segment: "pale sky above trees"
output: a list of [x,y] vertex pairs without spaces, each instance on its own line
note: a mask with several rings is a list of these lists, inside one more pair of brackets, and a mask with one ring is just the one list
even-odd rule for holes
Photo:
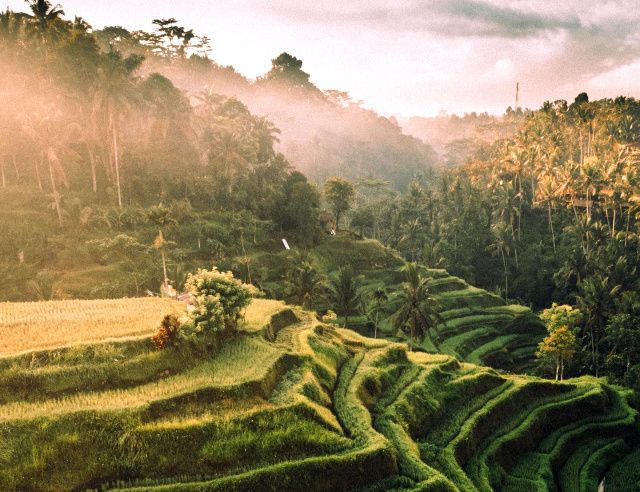
[[[500,113],[515,102],[515,83],[520,82],[520,106],[538,108],[544,100],[572,99],[580,92],[587,91],[592,99],[625,95],[640,97],[640,13],[637,0],[510,0],[327,0],[322,2],[302,0],[190,0],[178,2],[166,0],[111,1],[62,0],[67,18],[81,15],[96,28],[108,25],[121,25],[126,28],[151,30],[153,18],[176,17],[182,25],[211,38],[213,47],[212,58],[223,65],[231,64],[249,78],[268,72],[271,60],[284,50],[303,60],[303,69],[311,74],[311,80],[322,89],[339,89],[349,91],[353,98],[385,114],[430,115],[442,110],[459,113],[472,111]],[[26,11],[27,5],[19,0],[10,0],[5,3],[12,9]]]

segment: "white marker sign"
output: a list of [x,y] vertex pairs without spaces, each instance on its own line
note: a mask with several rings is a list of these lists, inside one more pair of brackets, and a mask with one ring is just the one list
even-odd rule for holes
[[291,249],[286,239],[284,239],[283,237],[282,242],[286,250],[290,250]]

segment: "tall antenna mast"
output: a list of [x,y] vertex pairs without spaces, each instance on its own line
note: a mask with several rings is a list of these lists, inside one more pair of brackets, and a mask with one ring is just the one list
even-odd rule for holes
[[516,85],[516,95],[515,106],[515,110],[516,112],[519,106],[519,82],[517,82]]

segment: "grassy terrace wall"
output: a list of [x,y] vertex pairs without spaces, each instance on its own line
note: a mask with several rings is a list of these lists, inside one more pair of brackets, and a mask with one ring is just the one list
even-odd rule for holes
[[637,412],[628,405],[625,393],[590,377],[558,383],[522,376],[502,375],[491,369],[460,362],[448,354],[407,353],[406,345],[362,337],[352,331],[319,323],[312,314],[272,301],[257,300],[249,308],[240,332],[212,353],[152,349],[147,338],[114,339],[108,330],[90,344],[5,353],[0,362],[0,490],[56,491],[61,490],[421,490],[446,491],[501,490],[590,490],[603,478],[632,488],[637,482]]
[[[529,308],[519,305],[508,305],[500,298],[484,290],[471,286],[461,279],[450,275],[444,270],[424,269],[424,274],[432,278],[428,288],[441,306],[440,314],[444,320],[431,334],[437,345],[432,345],[426,337],[422,344],[422,350],[431,353],[445,353],[461,360],[516,372],[522,372],[532,367],[535,360],[535,353],[538,344],[545,334],[545,327]],[[401,289],[402,275],[399,268],[388,269],[363,273],[368,288],[372,289],[384,286],[391,292],[390,303],[394,302],[394,293]],[[381,332],[390,335],[394,335],[390,318],[382,321]]]
[[[422,273],[432,279],[429,288],[443,308],[441,314],[445,320],[432,334],[437,346],[431,345],[428,340],[423,341],[422,350],[432,353],[445,353],[461,360],[516,372],[525,372],[533,366],[537,346],[547,332],[541,322],[527,307],[518,305],[507,305],[500,297],[473,286],[441,269],[429,269],[422,267]],[[354,271],[361,275],[363,291],[370,291],[383,287],[389,295],[388,312],[394,311],[397,294],[401,289],[405,276],[402,269],[405,263],[398,253],[374,240],[355,240],[347,233],[342,233],[325,240],[317,247],[309,251],[309,256],[320,273],[329,274],[346,265],[351,265]],[[272,296],[280,298],[284,296],[282,282],[288,266],[297,260],[292,252],[282,251],[275,253],[260,253],[252,257],[252,268],[262,274],[261,285]],[[373,329],[370,321],[364,316],[351,315],[349,319],[349,327],[364,335],[373,336]],[[393,339],[399,334],[394,332],[390,318],[382,319],[379,324],[378,335]],[[318,302],[313,309],[325,309],[330,306],[325,302]],[[340,318],[337,324],[344,324],[344,319]]]

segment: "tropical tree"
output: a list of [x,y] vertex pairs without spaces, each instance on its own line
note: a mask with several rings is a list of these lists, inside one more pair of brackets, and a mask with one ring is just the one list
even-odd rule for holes
[[314,299],[318,300],[324,297],[326,289],[326,282],[324,276],[319,273],[309,260],[306,258],[298,262],[287,272],[285,289],[285,293],[296,303],[300,305],[305,309],[310,310]]
[[116,187],[118,208],[123,208],[120,158],[121,152],[119,140],[120,130],[120,123],[131,108],[134,101],[137,97],[136,90],[136,80],[133,75],[142,63],[143,59],[140,55],[131,55],[125,58],[118,51],[111,49],[108,53],[104,54],[99,67],[97,81],[93,89],[94,111],[101,111],[107,130],[104,141],[110,141],[111,149],[110,161],[112,165],[111,174]]
[[345,326],[348,325],[349,316],[356,313],[361,305],[361,277],[357,276],[350,265],[348,265],[341,268],[335,273],[329,277],[329,297],[334,307],[334,311],[345,318]]
[[158,227],[158,233],[154,241],[154,247],[160,252],[163,269],[163,285],[164,289],[167,289],[169,280],[167,274],[166,250],[172,244],[164,238],[163,230],[178,223],[175,218],[174,218],[170,209],[161,205],[150,208],[147,214],[147,221]]
[[547,329],[548,335],[544,340],[540,342],[536,356],[544,361],[545,360],[551,359],[555,365],[555,380],[562,380],[564,375],[564,369],[565,361],[569,360],[575,355],[578,345],[574,331],[582,319],[582,314],[580,310],[568,305],[560,305],[553,303],[551,307],[543,311],[540,316]]
[[355,188],[353,184],[346,179],[335,177],[330,177],[325,183],[324,187],[325,197],[329,204],[331,209],[334,214],[336,230],[338,230],[341,216],[351,208],[355,195]]
[[439,314],[440,306],[429,290],[430,279],[421,275],[416,263],[409,263],[404,267],[405,281],[402,285],[402,289],[396,299],[398,307],[392,318],[394,327],[403,331],[409,331],[409,350],[413,347],[415,338],[422,339],[426,336],[434,348],[438,349],[437,341],[432,337],[431,330],[444,320]]
[[377,332],[381,317],[385,312],[386,307],[389,300],[387,292],[384,288],[375,288],[369,297],[369,301],[367,307],[367,312],[374,324],[374,338],[377,338]]
[[579,294],[577,298],[579,308],[584,314],[584,321],[586,329],[586,334],[588,338],[592,361],[592,369],[596,377],[599,377],[600,359],[600,345],[604,335],[604,329],[608,317],[611,312],[614,297],[620,290],[620,285],[610,286],[609,278],[601,274],[597,273],[584,280],[579,286]]
[[52,21],[59,18],[61,16],[65,14],[60,4],[52,5],[48,0],[26,0],[33,15],[40,25],[43,30],[45,30],[48,24]]
[[640,317],[624,313],[626,314],[616,314],[609,319],[605,328],[606,340],[611,347],[607,359],[607,364],[608,372],[614,372],[610,370],[618,365],[622,367],[621,381],[627,381],[632,366],[640,363]]
[[550,331],[547,337],[540,343],[536,356],[540,358],[552,358],[556,366],[555,377],[556,381],[563,381],[564,371],[564,367],[565,361],[570,360],[576,352],[577,346],[577,342],[575,334],[566,326],[560,326]]
[[505,302],[508,298],[509,276],[507,261],[507,256],[510,250],[512,237],[511,237],[508,226],[503,223],[499,222],[492,225],[491,229],[492,237],[492,243],[488,246],[488,250],[494,255],[499,255],[502,261],[504,277],[504,294]]

